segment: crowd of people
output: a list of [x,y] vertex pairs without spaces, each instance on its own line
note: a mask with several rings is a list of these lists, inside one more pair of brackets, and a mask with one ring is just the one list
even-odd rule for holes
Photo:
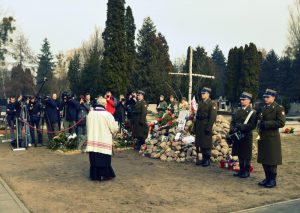
[[[112,145],[112,135],[120,130],[126,120],[135,141],[135,149],[139,150],[148,135],[148,125],[146,121],[147,109],[147,104],[144,98],[146,94],[142,91],[132,92],[126,97],[121,94],[117,100],[109,90],[104,96],[99,96],[92,100],[90,94],[81,95],[78,99],[73,95],[63,93],[59,101],[56,94],[41,98],[20,96],[16,99],[10,96],[7,106],[7,122],[10,128],[12,141],[15,141],[14,126],[18,128],[17,132],[21,133],[22,128],[27,121],[30,128],[25,129],[28,142],[28,146],[42,146],[43,142],[42,126],[46,122],[49,141],[53,138],[55,134],[63,128],[70,133],[75,132],[79,135],[87,135],[86,145],[90,160],[90,179],[95,180],[106,180],[116,177],[111,165]],[[240,171],[234,175],[241,178],[246,178],[250,176],[250,167],[252,155],[253,129],[258,128],[260,138],[258,142],[258,163],[262,163],[266,178],[258,184],[269,188],[276,187],[277,165],[282,164],[280,135],[278,130],[285,125],[285,115],[284,108],[275,102],[277,92],[268,88],[263,95],[265,104],[261,109],[255,110],[251,107],[252,94],[244,91],[240,97],[240,107],[233,113],[228,141],[233,142],[232,154],[239,157]],[[205,86],[200,93],[201,99],[194,117],[195,121],[194,127],[196,151],[197,155],[196,164],[205,167],[210,165],[213,126],[216,120],[217,110],[215,103],[210,99],[211,89]],[[176,115],[182,110],[189,110],[189,104],[184,97],[179,104],[171,94],[168,104],[161,94],[156,108],[159,118],[163,117],[166,111]],[[202,161],[199,157],[200,152],[202,153]],[[35,139],[35,128],[38,137]],[[22,138],[22,133],[17,135]]]

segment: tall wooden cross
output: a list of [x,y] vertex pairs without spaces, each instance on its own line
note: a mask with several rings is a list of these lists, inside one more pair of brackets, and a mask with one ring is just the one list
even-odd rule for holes
[[193,77],[198,77],[202,78],[215,79],[215,77],[213,76],[198,74],[196,74],[192,73],[192,63],[193,55],[193,51],[192,47],[189,47],[190,52],[189,65],[189,73],[169,73],[170,75],[174,75],[189,76],[189,90],[188,99],[189,107],[191,107],[192,95],[192,89],[193,81]]

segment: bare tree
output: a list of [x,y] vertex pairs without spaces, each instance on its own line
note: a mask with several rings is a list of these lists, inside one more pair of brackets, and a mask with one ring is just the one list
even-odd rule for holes
[[90,40],[85,41],[82,43],[82,47],[80,49],[80,55],[82,56],[83,64],[90,56],[90,55],[96,52],[99,53],[100,60],[101,59],[103,58],[104,46],[103,40],[102,37],[102,31],[99,27],[95,27],[95,31],[94,32],[89,39]]
[[289,7],[289,21],[288,34],[289,48],[290,46],[293,50],[294,51],[299,50],[300,46],[300,0],[294,0],[294,4]]
[[30,47],[29,48],[28,39],[20,32],[18,32],[13,40],[15,41],[11,44],[11,54],[13,58],[17,61],[17,65],[23,66],[25,64],[23,63],[31,64],[35,64],[37,63],[37,59],[34,53]]

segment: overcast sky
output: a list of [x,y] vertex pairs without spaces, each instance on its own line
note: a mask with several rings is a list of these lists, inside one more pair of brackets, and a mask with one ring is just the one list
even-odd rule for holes
[[[170,55],[172,59],[186,55],[187,47],[191,45],[195,47],[199,45],[204,47],[210,55],[215,46],[219,44],[226,57],[230,48],[243,45],[250,42],[254,42],[259,48],[264,48],[267,50],[274,49],[277,54],[281,55],[287,43],[288,13],[288,6],[292,4],[294,0],[127,0],[125,4],[131,6],[138,31],[139,30],[145,17],[150,16],[157,28],[166,38],[170,48]],[[29,40],[30,45],[36,53],[39,53],[43,39],[47,37],[50,42],[52,52],[56,54],[60,51],[64,52],[70,49],[76,48],[94,32],[95,26],[98,26],[104,29],[106,20],[107,0],[0,0],[0,5],[7,15],[13,15],[16,20],[16,27],[21,30]]]

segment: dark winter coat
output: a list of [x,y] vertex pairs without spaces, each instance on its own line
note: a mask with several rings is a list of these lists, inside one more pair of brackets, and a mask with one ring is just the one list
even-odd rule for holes
[[282,163],[281,141],[280,137],[279,128],[284,127],[286,119],[285,116],[285,112],[283,107],[275,102],[269,106],[264,106],[259,114],[260,124],[259,126],[261,127],[259,132],[260,136],[260,140],[258,142],[258,157],[257,162],[267,165],[281,165]]
[[138,101],[135,105],[133,113],[134,114],[133,125],[133,136],[136,138],[142,138],[146,139],[148,135],[148,127],[146,121],[147,109],[147,105],[145,101],[143,99],[142,101]]
[[232,155],[237,156],[241,157],[239,158],[247,159],[251,160],[252,156],[252,151],[253,135],[252,130],[256,128],[257,120],[257,116],[255,111],[254,111],[249,120],[247,124],[243,124],[251,110],[253,109],[249,105],[246,109],[240,108],[233,114],[231,124],[231,132],[234,132],[236,128],[239,132],[240,130],[243,135],[244,133],[244,138],[239,141],[236,141],[233,145],[232,151]]
[[127,116],[129,120],[133,119],[134,115],[133,116],[133,112],[136,102],[132,97],[131,99],[126,102],[126,104]]
[[125,121],[125,116],[126,108],[125,103],[123,104],[120,100],[119,103],[118,103],[116,108],[116,112],[115,116],[117,121],[121,123],[124,123]]
[[28,105],[29,120],[33,122],[38,120],[39,118],[40,120],[41,115],[42,107],[40,103],[36,102],[30,102]]
[[194,131],[196,135],[195,143],[196,147],[198,147],[206,149],[211,149],[212,147],[212,129],[214,122],[215,124],[217,113],[216,106],[212,103],[211,99],[206,100],[208,101],[203,101],[199,102],[198,107],[198,109],[196,115],[196,121],[194,127]]
[[56,103],[56,101],[52,99],[48,99],[47,101],[46,99],[45,110],[45,114],[46,122],[49,123],[49,122],[52,123],[58,123],[59,121],[59,119],[57,115],[59,110],[59,105],[57,101]]
[[66,104],[66,120],[70,122],[76,121],[77,119],[77,112],[79,108],[79,102],[73,99],[69,100]]
[[8,122],[14,121],[15,123],[16,111],[15,103],[13,103],[9,102],[6,107],[6,111],[7,119]]

